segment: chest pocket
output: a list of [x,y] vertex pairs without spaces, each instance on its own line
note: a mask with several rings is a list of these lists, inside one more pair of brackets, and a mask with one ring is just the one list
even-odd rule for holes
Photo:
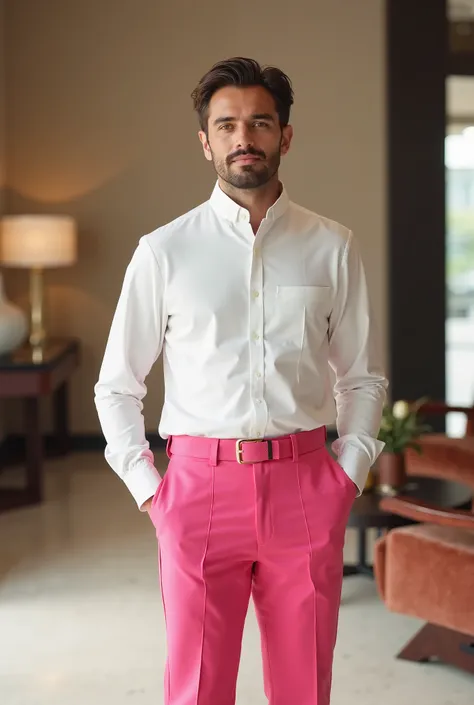
[[274,309],[269,331],[274,340],[283,345],[301,349],[306,337],[311,344],[317,343],[327,334],[329,317],[331,308],[331,287],[309,285],[293,286],[279,285],[276,289]]

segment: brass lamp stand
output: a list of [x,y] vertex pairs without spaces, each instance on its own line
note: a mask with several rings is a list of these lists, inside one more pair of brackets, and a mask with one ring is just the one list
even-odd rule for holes
[[43,361],[44,347],[46,340],[46,331],[44,323],[44,283],[43,268],[39,267],[33,267],[30,272],[30,294],[31,316],[31,323],[29,341],[32,351],[33,362],[39,362]]
[[30,272],[30,289],[31,323],[29,342],[33,362],[43,362],[47,338],[44,316],[44,269],[68,266],[74,263],[77,257],[76,224],[71,217],[63,215],[19,215],[17,216],[5,216],[2,220],[2,241],[1,260],[5,266],[20,268],[28,268]]

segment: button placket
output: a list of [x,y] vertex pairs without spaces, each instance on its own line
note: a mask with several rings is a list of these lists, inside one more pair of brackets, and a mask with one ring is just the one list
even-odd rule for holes
[[264,338],[263,293],[263,262],[261,256],[261,250],[259,246],[255,246],[252,255],[252,261],[249,294],[250,313],[249,317],[250,355],[250,374],[251,400],[253,407],[253,436],[258,437],[263,437],[267,422],[268,414],[267,406],[264,399]]

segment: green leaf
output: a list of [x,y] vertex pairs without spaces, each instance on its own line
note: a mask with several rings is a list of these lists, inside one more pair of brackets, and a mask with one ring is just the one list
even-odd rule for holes
[[422,447],[420,444],[411,442],[406,446],[409,447],[413,449],[420,455],[422,454]]

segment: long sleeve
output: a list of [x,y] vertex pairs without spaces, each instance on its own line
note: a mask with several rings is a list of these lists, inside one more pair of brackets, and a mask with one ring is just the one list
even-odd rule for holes
[[353,234],[350,233],[340,264],[336,297],[329,324],[329,362],[336,374],[336,383],[334,389],[337,411],[337,429],[339,438],[331,445],[338,458],[338,462],[359,488],[359,495],[363,490],[369,470],[384,447],[383,443],[377,440],[388,383],[383,371],[378,348],[378,338],[370,303],[364,267]]
[[142,401],[146,394],[145,378],[161,352],[167,320],[164,302],[164,289],[162,276],[154,254],[146,240],[142,237],[126,270],[121,292],[113,319],[98,380],[95,386],[95,402],[102,430],[106,440],[105,458],[111,467],[125,483],[141,511],[144,502],[155,493],[161,481],[161,477],[154,466],[154,458],[145,436],[145,427]]

